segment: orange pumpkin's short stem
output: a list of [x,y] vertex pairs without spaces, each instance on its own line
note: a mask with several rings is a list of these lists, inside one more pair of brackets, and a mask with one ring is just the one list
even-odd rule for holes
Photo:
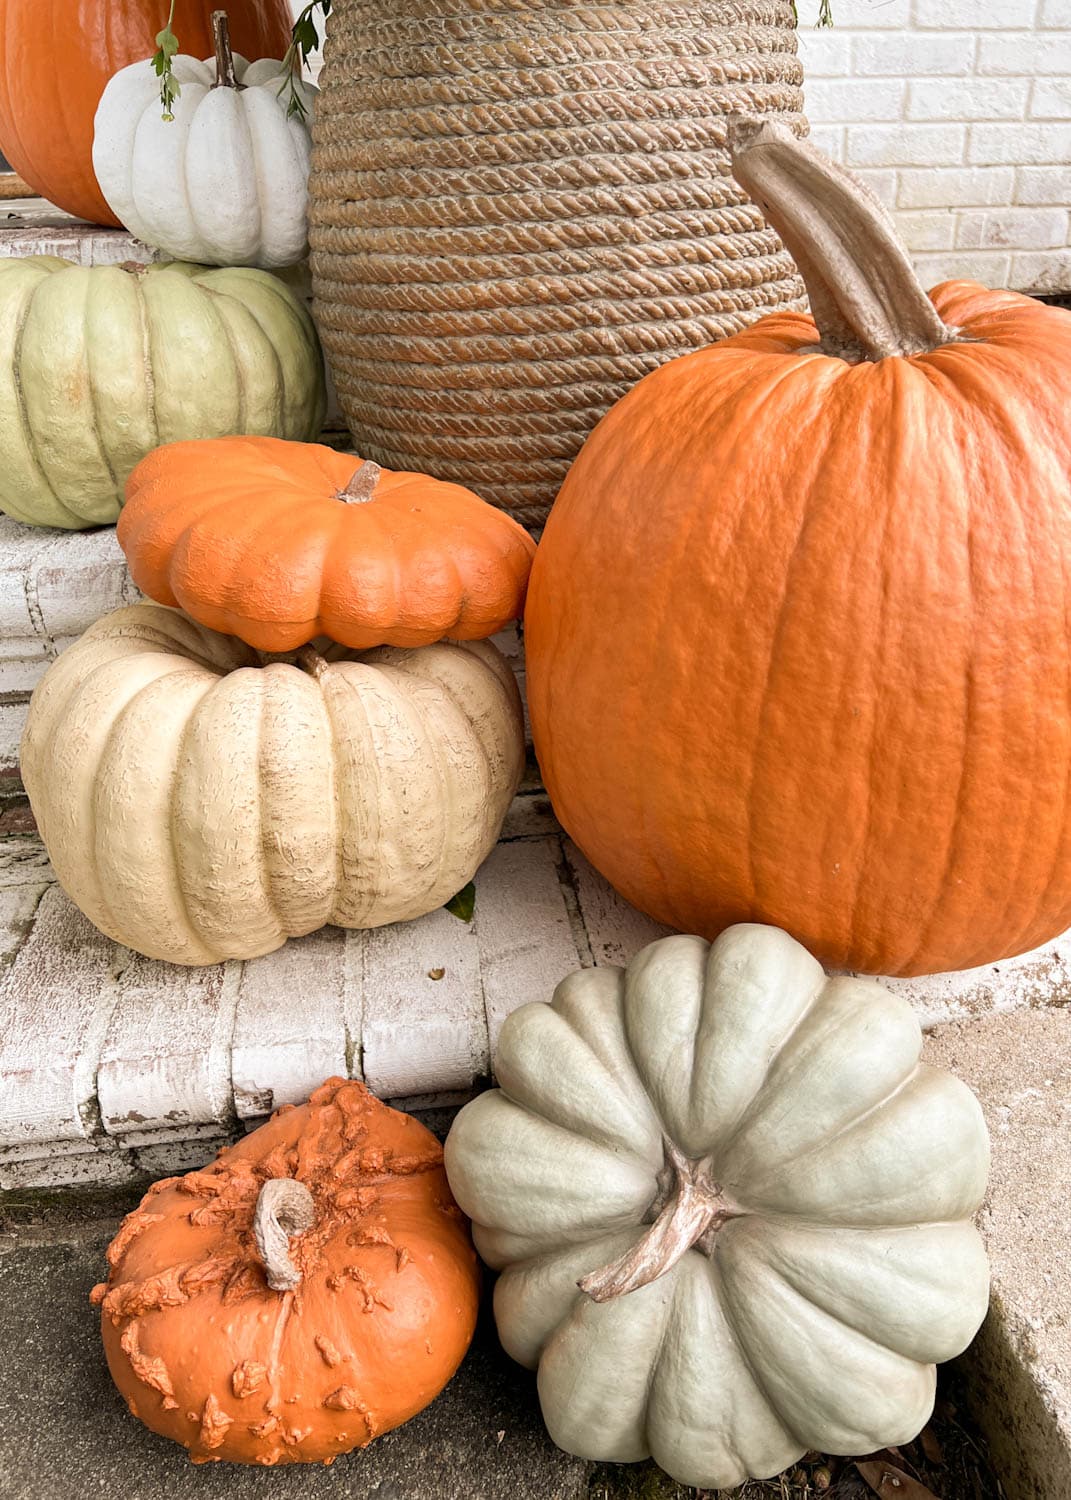
[[238,82],[235,72],[233,54],[229,37],[229,24],[226,12],[221,10],[213,12],[211,20],[215,45],[217,76],[212,88],[225,87],[241,90],[246,87]]
[[301,1274],[291,1259],[289,1246],[290,1238],[311,1228],[315,1221],[315,1202],[309,1189],[295,1178],[273,1178],[265,1182],[259,1193],[255,1208],[252,1226],[258,1253],[264,1266],[269,1287],[277,1291],[292,1291],[300,1284]]
[[366,460],[360,465],[344,488],[336,493],[336,497],[346,503],[366,503],[373,498],[375,490],[382,475],[382,467],[370,460]]
[[576,1284],[596,1302],[604,1302],[638,1289],[654,1281],[671,1269],[693,1246],[700,1244],[709,1254],[714,1237],[723,1224],[745,1212],[727,1199],[713,1180],[706,1163],[689,1161],[672,1141],[666,1140],[665,1149],[672,1180],[668,1194],[648,1232],[619,1260],[584,1277]]
[[956,339],[957,331],[945,325],[919,282],[888,214],[867,186],[853,174],[795,136],[782,124],[760,118],[737,117],[728,124],[733,174],[783,240],[803,277],[820,337],[818,351],[854,363],[927,352]]
[[321,679],[328,670],[329,664],[326,659],[310,646],[306,645],[298,650],[295,657],[296,665],[317,680]]

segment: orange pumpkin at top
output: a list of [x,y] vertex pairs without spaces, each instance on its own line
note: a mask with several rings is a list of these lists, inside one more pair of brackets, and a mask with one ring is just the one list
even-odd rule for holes
[[[156,52],[155,36],[167,23],[171,0],[0,0],[0,149],[12,166],[37,192],[71,214],[105,226],[119,224],[102,196],[92,166],[94,118],[105,85],[117,71]],[[250,59],[283,56],[290,40],[291,17],[287,0],[226,0],[233,48]],[[184,53],[203,58],[214,50],[210,13],[219,7],[215,0],[178,0],[173,24]]]
[[859,181],[775,124],[737,123],[734,171],[792,251],[808,286],[813,316],[775,314],[719,344],[667,364],[641,381],[595,428],[556,500],[533,569],[526,616],[527,683],[536,750],[557,815],[589,859],[634,904],[670,925],[711,938],[736,921],[783,926],[831,967],[905,975],[975,966],[1032,948],[1071,926],[1071,314],[1018,295],[952,282],[925,296],[884,212]]
[[452,1376],[471,1342],[478,1304],[479,1272],[466,1223],[447,1186],[439,1143],[419,1122],[378,1102],[361,1084],[334,1078],[323,1084],[303,1107],[286,1106],[205,1169],[157,1182],[124,1222],[108,1249],[109,1281],[94,1288],[109,1369],[131,1412],[152,1430],[185,1445],[195,1463],[222,1460],[266,1465],[330,1461],[399,1425],[430,1403]]
[[323,446],[255,436],[174,443],[155,450],[132,471],[116,532],[136,585],[158,603],[180,607],[202,624],[266,651],[289,651],[321,635],[359,651],[381,645],[419,647],[443,639],[470,640],[490,636],[521,614],[535,544],[522,526],[463,487],[418,474],[393,472]]

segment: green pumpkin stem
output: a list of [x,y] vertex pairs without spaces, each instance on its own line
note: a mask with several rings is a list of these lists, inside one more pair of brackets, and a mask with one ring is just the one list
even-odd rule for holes
[[783,240],[804,279],[820,340],[818,351],[854,363],[928,352],[957,338],[957,331],[945,325],[921,285],[887,212],[861,179],[773,120],[738,116],[728,123],[733,174]]

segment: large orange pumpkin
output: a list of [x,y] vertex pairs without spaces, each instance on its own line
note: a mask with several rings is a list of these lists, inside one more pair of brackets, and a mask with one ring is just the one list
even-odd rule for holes
[[471,1341],[478,1303],[478,1268],[465,1220],[447,1188],[440,1144],[419,1122],[380,1103],[360,1084],[330,1079],[300,1109],[287,1106],[204,1170],[157,1182],[123,1223],[107,1252],[111,1275],[90,1297],[102,1310],[102,1332],[109,1368],[132,1413],[154,1431],[182,1443],[196,1463],[222,1459],[250,1463],[328,1462],[403,1423],[432,1400],[454,1373]]
[[[105,85],[117,70],[154,54],[156,35],[168,21],[169,0],[0,0],[0,151],[37,193],[74,215],[101,224],[118,225],[99,190],[91,160],[94,115]],[[289,43],[291,20],[287,0],[226,0],[234,49],[251,59],[282,56]],[[177,0],[174,25],[183,52],[200,58],[211,54],[214,46],[210,18],[215,0]]]
[[322,635],[358,651],[381,645],[420,647],[442,639],[469,640],[488,637],[521,615],[535,544],[520,525],[466,488],[416,473],[397,473],[321,445],[243,436],[169,444],[153,451],[131,472],[116,532],[136,585],[158,603],[180,607],[202,624],[266,651],[290,651]]
[[648,375],[601,422],[582,451],[557,499],[533,567],[526,618],[529,699],[537,752],[557,814],[588,857],[629,900],[669,924],[710,937],[739,920],[783,926],[831,966],[904,975],[976,965],[1029,949],[1071,926],[1071,314],[1015,294],[954,282],[925,296],[884,212],[858,181],[777,125],[739,124],[734,169],[794,253],[808,286],[814,319],[785,313]]

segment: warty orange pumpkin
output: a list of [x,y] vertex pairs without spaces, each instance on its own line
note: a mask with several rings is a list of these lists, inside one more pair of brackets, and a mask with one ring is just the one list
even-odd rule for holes
[[381,1104],[359,1083],[334,1078],[323,1084],[303,1107],[283,1106],[267,1123],[224,1152],[206,1169],[155,1183],[108,1247],[109,1278],[93,1290],[110,1371],[131,1412],[150,1428],[185,1445],[195,1463],[222,1460],[263,1464],[330,1461],[403,1423],[432,1400],[455,1372],[472,1338],[478,1301],[478,1269],[466,1222],[447,1188],[439,1142],[416,1120]]
[[462,486],[411,473],[397,473],[321,445],[242,437],[170,444],[154,451],[131,473],[117,530],[134,581],[151,599],[183,609],[201,623],[266,651],[290,651],[321,635],[357,650],[383,645],[416,647],[444,639],[467,640],[488,637],[521,614],[535,544],[521,526]]
[[807,283],[813,315],[776,314],[712,347],[669,363],[641,381],[594,430],[559,494],[534,563],[526,615],[527,679],[536,751],[558,816],[589,859],[632,903],[673,926],[712,937],[736,921],[784,926],[829,966],[904,975],[978,965],[1029,949],[1071,926],[1071,315],[1020,295],[956,281],[925,295],[884,211],[859,181],[778,124],[736,123],[733,170],[792,250]]

